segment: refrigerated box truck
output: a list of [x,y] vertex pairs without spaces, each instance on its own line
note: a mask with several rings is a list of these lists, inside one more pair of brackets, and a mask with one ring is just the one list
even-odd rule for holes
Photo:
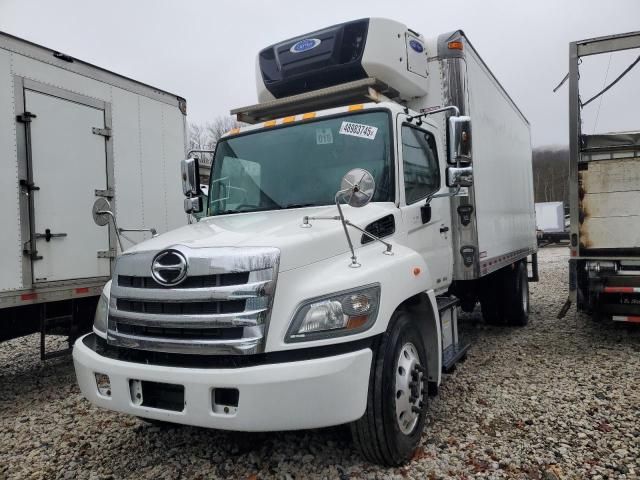
[[230,430],[261,431],[314,428],[347,423],[363,456],[372,461],[394,466],[407,460],[418,445],[425,422],[428,395],[437,393],[444,371],[449,371],[468,350],[457,331],[458,302],[469,311],[480,300],[484,317],[491,323],[525,325],[529,308],[527,258],[536,253],[536,245],[529,124],[461,31],[426,37],[393,20],[371,18],[336,25],[262,49],[257,58],[258,104],[233,110],[239,120],[251,124],[227,133],[216,146],[206,205],[199,190],[197,161],[183,161],[183,184],[187,212],[205,211],[203,220],[135,245],[121,256],[100,301],[92,333],[77,340],[73,353],[77,378],[83,395],[96,405],[148,419]]
[[581,99],[579,67],[582,58],[592,55],[607,54],[640,47],[640,31],[576,41],[570,44],[569,100],[570,114],[570,213],[571,217],[569,278],[570,296],[559,316],[565,315],[571,303],[575,303],[579,311],[591,312],[599,316],[626,323],[640,323],[640,133],[636,116],[625,117],[637,121],[628,125],[632,130],[587,135],[582,132],[581,108],[611,88],[623,88],[630,99],[639,94],[637,82],[617,81],[633,67],[634,63],[604,89],[590,99]]
[[[111,277],[119,246],[115,224],[120,229],[153,229],[163,233],[188,222],[181,206],[180,159],[185,157],[186,140],[185,125],[186,104],[183,98],[119,75],[69,56],[0,32],[0,214],[0,341],[40,331],[43,358],[46,332],[69,333],[72,340],[88,321],[89,329],[97,300],[106,281]],[[91,208],[98,198],[108,202],[115,215],[107,229],[94,225]],[[144,231],[124,233],[131,241],[140,241],[152,235]],[[125,249],[131,242],[121,239]]]

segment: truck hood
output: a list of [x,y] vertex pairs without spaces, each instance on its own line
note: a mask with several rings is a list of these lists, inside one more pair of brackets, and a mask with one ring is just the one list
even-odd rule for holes
[[[252,246],[277,247],[281,253],[279,270],[284,271],[296,268],[342,254],[349,250],[346,238],[341,223],[334,220],[311,220],[311,228],[301,228],[304,216],[337,216],[338,212],[335,206],[316,207],[234,214],[205,218],[200,221],[163,234],[138,244],[126,250],[126,254],[144,251],[158,251],[178,244],[193,248]],[[363,229],[372,222],[390,214],[395,214],[399,211],[393,203],[372,203],[362,208],[343,207],[345,217]],[[361,246],[360,239],[361,235],[354,227],[349,230],[355,249]],[[396,224],[400,220],[396,216]]]

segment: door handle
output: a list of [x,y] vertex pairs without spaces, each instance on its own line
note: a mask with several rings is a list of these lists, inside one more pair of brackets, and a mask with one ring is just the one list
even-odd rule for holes
[[449,231],[449,227],[445,226],[441,226],[440,229],[440,233],[445,233]]
[[35,233],[35,235],[34,235],[36,239],[43,238],[48,242],[52,239],[50,238],[59,237],[66,237],[68,233],[51,233],[51,230],[47,228],[44,234],[40,233]]

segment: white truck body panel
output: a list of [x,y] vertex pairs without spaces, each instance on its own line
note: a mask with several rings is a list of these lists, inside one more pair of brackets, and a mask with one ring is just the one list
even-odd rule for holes
[[[185,103],[181,98],[69,57],[57,58],[51,50],[0,32],[0,164],[0,201],[4,206],[0,211],[0,249],[2,253],[0,275],[0,308],[27,303],[36,303],[98,294],[111,273],[111,258],[97,258],[97,252],[116,249],[116,239],[112,228],[95,226],[90,208],[97,197],[95,190],[113,190],[115,197],[109,198],[120,228],[156,228],[160,233],[188,223],[183,210],[180,183],[180,161],[186,154]],[[67,233],[66,237],[36,240],[37,255],[44,258],[32,261],[23,251],[30,238],[29,217],[34,221],[34,233]],[[25,112],[36,115],[30,123],[31,139],[31,163],[27,158],[26,126],[15,118]],[[132,233],[126,235],[136,242],[150,237],[149,233]],[[111,129],[109,137],[92,133],[92,127]],[[30,180],[40,189],[29,192],[20,183]],[[33,212],[29,206],[29,195],[34,199]],[[125,248],[133,244],[123,240]]]
[[[426,48],[430,55],[429,65],[428,94],[409,103],[410,108],[417,111],[427,111],[441,107],[453,105],[472,119],[472,161],[474,180],[472,187],[464,188],[452,202],[452,237],[454,256],[453,280],[470,280],[481,277],[536,251],[535,217],[533,194],[532,154],[529,123],[477,53],[462,31],[457,31],[427,40]],[[446,114],[434,114],[433,118],[439,118],[443,144],[447,144]],[[459,212],[460,207],[472,207],[471,219],[467,225],[462,224]],[[462,49],[450,49],[447,44],[451,41],[462,44]],[[471,261],[465,262],[461,249],[469,249]]]
[[536,229],[543,232],[563,232],[565,228],[564,223],[564,202],[539,202],[535,203],[536,221]]

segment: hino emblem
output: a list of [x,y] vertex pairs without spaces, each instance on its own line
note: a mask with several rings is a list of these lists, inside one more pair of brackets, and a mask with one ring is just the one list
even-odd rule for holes
[[152,277],[159,283],[166,286],[174,286],[183,281],[187,274],[188,265],[185,256],[177,250],[164,250],[156,255],[152,261],[151,270]]

